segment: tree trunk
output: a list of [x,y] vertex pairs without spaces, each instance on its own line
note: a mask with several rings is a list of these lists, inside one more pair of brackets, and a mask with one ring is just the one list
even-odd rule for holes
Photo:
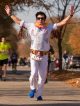
[[59,57],[59,71],[62,71],[62,41],[61,34],[59,34],[58,39],[58,45]]

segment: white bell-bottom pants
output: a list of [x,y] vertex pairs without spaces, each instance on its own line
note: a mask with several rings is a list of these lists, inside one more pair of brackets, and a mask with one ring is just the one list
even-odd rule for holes
[[30,83],[30,88],[31,90],[36,89],[36,96],[39,97],[37,96],[42,96],[43,89],[44,83],[46,79],[47,73],[48,60],[48,56],[43,56],[41,60],[40,61],[38,60],[39,61],[32,59],[30,60],[31,64],[31,74],[29,79]]

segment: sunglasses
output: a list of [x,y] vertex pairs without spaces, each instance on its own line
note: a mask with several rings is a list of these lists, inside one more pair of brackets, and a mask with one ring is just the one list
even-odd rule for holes
[[37,17],[37,20],[45,20],[45,18],[43,17]]

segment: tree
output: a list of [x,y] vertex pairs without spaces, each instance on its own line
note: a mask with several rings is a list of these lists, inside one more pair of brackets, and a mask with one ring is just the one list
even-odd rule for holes
[[80,25],[78,23],[77,25],[76,23],[75,28],[73,28],[73,30],[69,37],[68,43],[70,44],[73,49],[73,54],[76,55],[80,55],[80,42],[79,44],[80,40]]
[[[78,12],[80,8],[79,9],[80,3],[80,1],[78,0],[55,0],[55,6],[56,4],[55,8],[56,7],[55,9],[57,9],[57,17],[58,21],[59,21],[63,20],[66,15],[67,10],[71,5],[72,3],[74,6],[74,13]],[[64,34],[66,31],[66,29],[67,25],[62,27],[56,32],[56,34],[58,39],[58,43],[59,55],[59,63],[60,61],[59,69],[62,70],[62,42],[64,35]]]
[[[56,0],[54,2],[55,5],[54,5],[54,7],[53,7],[54,9],[53,10],[55,10],[55,12],[53,12],[57,18],[58,23],[60,21],[64,19],[66,15],[67,12],[68,12],[67,10],[69,10],[70,7],[72,3],[74,5],[74,13],[79,12],[80,11],[80,0]],[[66,27],[67,27],[67,25],[64,26],[60,28],[55,34],[56,34],[57,37],[58,38],[59,62],[60,62],[60,65],[59,65],[59,70],[62,70],[62,40],[63,40],[63,38],[66,31]],[[48,12],[50,16],[50,13],[49,13],[50,10],[48,10]],[[51,19],[53,21],[52,18]],[[53,32],[53,34],[55,33]],[[57,12],[56,11],[57,11]],[[55,13],[56,12],[56,13]],[[56,14],[57,13],[57,14]]]

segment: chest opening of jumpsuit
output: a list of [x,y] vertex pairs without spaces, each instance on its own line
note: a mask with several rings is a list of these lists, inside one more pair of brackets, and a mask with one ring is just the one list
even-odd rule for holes
[[37,49],[42,50],[44,51],[46,45],[47,46],[49,43],[49,33],[47,29],[48,28],[34,28],[36,29],[32,29],[31,32],[31,44],[34,48],[32,49],[36,49],[39,50]]

